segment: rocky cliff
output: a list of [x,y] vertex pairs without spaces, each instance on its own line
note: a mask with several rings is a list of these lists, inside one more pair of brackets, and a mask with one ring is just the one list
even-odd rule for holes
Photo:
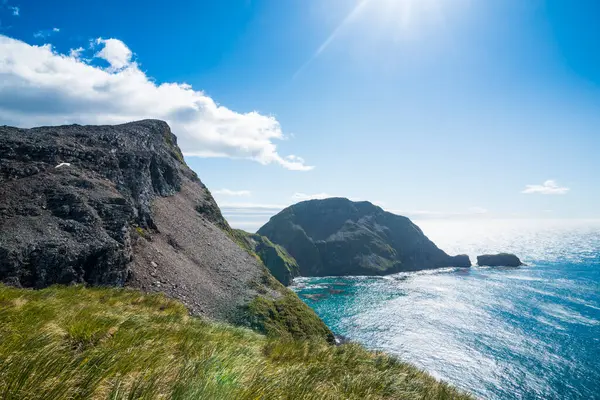
[[273,217],[258,231],[259,235],[266,236],[273,242],[282,246],[297,260],[301,276],[382,275],[400,272],[447,267],[470,267],[471,263],[468,256],[449,256],[426,237],[418,226],[413,223],[407,218],[390,213],[368,202],[355,202],[342,198],[329,198],[331,199],[305,201],[289,207]]
[[[82,126],[76,125],[27,129],[0,126],[0,281],[18,287],[42,288],[53,284],[126,285],[149,291],[159,291],[182,301],[194,313],[221,320],[247,323],[262,331],[269,318],[277,318],[277,328],[293,325],[296,331],[304,331],[330,337],[330,332],[312,311],[287,289],[276,283],[259,260],[237,245],[232,238],[232,232],[210,193],[193,171],[186,166],[175,137],[166,123],[153,119],[114,126]],[[251,315],[257,304],[277,309],[274,313]],[[283,304],[291,304],[301,316],[293,315]]]

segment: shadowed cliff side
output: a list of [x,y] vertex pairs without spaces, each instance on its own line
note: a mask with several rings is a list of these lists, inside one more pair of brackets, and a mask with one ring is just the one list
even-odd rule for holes
[[[329,338],[331,334],[321,320],[290,291],[280,285],[271,284],[272,278],[259,260],[232,241],[232,232],[207,188],[185,164],[175,137],[166,123],[155,120],[146,120],[115,126],[82,126],[76,125],[27,129],[0,126],[0,281],[18,287],[42,288],[54,284],[127,285],[151,292],[163,292],[182,301],[194,314],[245,324],[268,333],[269,317],[279,319],[278,333],[285,333],[285,326],[295,325],[295,331]],[[292,315],[294,322],[288,324],[289,310],[280,306],[275,314],[251,314],[258,304],[282,304],[292,304],[302,315]],[[302,329],[307,322],[313,329]]]

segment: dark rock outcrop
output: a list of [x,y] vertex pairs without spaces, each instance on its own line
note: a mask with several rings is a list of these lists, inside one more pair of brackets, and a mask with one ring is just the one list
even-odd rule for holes
[[407,218],[390,213],[368,202],[355,202],[342,198],[329,198],[331,199],[305,201],[289,207],[270,219],[257,233],[282,246],[298,261],[301,276],[385,275],[399,272],[448,267],[470,267],[471,263],[468,256],[451,257],[441,250],[423,234],[420,228]]
[[492,255],[482,255],[477,257],[477,263],[479,266],[498,267],[504,266],[505,267],[518,267],[524,265],[520,259],[516,255],[512,254],[504,253]]
[[[289,290],[275,284],[261,262],[232,241],[232,232],[211,195],[193,171],[186,166],[175,137],[166,123],[153,119],[115,126],[82,126],[76,125],[27,129],[0,126],[0,282],[22,287],[42,288],[54,284],[127,285],[147,291],[159,291],[183,301],[193,313],[228,321],[241,322],[253,319],[246,314],[257,301],[275,306],[284,298],[304,315],[293,322],[300,333],[306,320],[321,333],[331,334],[322,321]],[[282,314],[278,317],[284,327],[288,320]]]
[[286,286],[290,285],[295,277],[299,276],[299,268],[296,261],[282,246],[275,244],[265,237],[257,234],[253,234],[240,230],[235,230],[235,234],[239,239],[241,245],[257,255],[272,275],[280,282]]
[[467,255],[461,254],[463,255],[459,255],[451,257],[452,261],[451,262],[452,266],[462,268],[468,268],[472,266],[471,261],[468,255]]

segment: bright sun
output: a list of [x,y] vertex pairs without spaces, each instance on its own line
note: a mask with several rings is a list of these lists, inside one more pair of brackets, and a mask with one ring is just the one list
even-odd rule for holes
[[378,31],[383,31],[385,35],[397,38],[407,37],[418,32],[421,28],[444,22],[450,1],[454,4],[471,0],[357,0],[355,5],[343,20],[307,61],[294,75],[294,78],[300,74],[302,70],[329,47],[344,30],[352,25],[358,25],[365,24],[371,27],[376,27]]

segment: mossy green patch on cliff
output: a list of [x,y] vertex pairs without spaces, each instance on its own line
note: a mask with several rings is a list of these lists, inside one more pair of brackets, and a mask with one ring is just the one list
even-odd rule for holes
[[148,231],[147,231],[143,228],[139,226],[135,226],[134,228],[137,234],[141,237],[147,240],[151,240],[151,236]]
[[256,234],[252,234],[241,230],[235,229],[231,233],[234,240],[242,247],[252,254],[257,256],[263,263],[274,277],[284,285],[290,285],[295,277],[299,276],[299,268],[295,259],[282,247],[272,242],[266,237]]
[[179,147],[176,142],[176,138],[169,130],[164,132],[164,136],[165,142],[170,148],[172,152],[173,157],[175,158],[182,163],[182,164],[187,165],[185,161],[182,153]]
[[271,298],[264,296],[257,296],[248,306],[249,323],[252,328],[271,337],[303,339],[325,338],[328,342],[333,343],[334,337],[332,333],[318,316],[292,292],[289,291],[278,298]]
[[79,286],[53,287],[38,291],[10,288],[0,284],[0,399],[59,399],[209,399],[213,400],[296,399],[320,400],[325,399],[469,399],[469,397],[412,366],[380,353],[370,352],[357,345],[330,346],[323,341],[304,341],[269,338],[249,330],[190,317],[182,304],[161,295],[148,295],[134,290],[99,288],[87,289]]
[[243,311],[244,319],[241,323],[269,336],[299,339],[316,338],[330,342],[334,340],[333,334],[325,324],[310,307],[305,304],[294,292],[284,286],[290,284],[293,278],[298,275],[298,266],[295,260],[281,247],[272,243],[268,238],[235,229],[230,234],[235,242],[263,263],[265,268],[259,282],[254,282],[253,287],[259,294]]
[[303,302],[293,291],[283,285],[271,274],[267,268],[264,268],[260,281],[253,282],[252,287],[259,294],[241,311],[240,325],[247,326],[270,337],[278,337],[290,339],[306,339],[324,341],[333,343],[334,335],[327,326],[308,305]]

